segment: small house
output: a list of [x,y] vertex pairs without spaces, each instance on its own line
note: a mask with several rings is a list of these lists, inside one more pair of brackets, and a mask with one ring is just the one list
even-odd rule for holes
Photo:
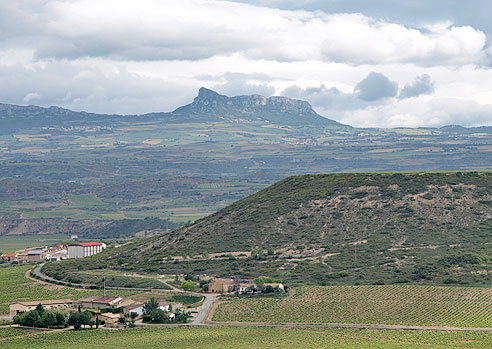
[[44,258],[44,251],[40,250],[32,250],[27,252],[27,262],[32,263],[34,263],[42,261]]
[[169,312],[170,310],[170,305],[168,303],[160,302],[159,303],[159,308],[157,308],[166,312]]
[[98,309],[105,308],[117,308],[122,305],[120,304],[124,299],[120,297],[112,297],[96,296],[91,297],[83,298],[78,301],[78,302],[82,308]]
[[120,318],[121,319],[123,319],[122,315],[118,313],[117,314],[109,313],[105,313],[98,315],[100,321],[104,321],[107,325],[117,324],[121,322]]
[[255,287],[255,285],[251,283],[243,283],[239,284],[238,290],[240,294],[245,293],[251,290]]
[[136,313],[138,317],[143,315],[143,304],[139,303],[135,303],[133,304],[123,306],[123,309],[125,314],[129,314]]
[[16,260],[19,254],[17,253],[5,253],[1,255],[1,259],[6,262],[11,263]]
[[233,279],[214,279],[209,285],[209,291],[213,293],[229,293],[234,291],[235,284]]
[[74,302],[69,299],[61,299],[59,300],[49,300],[39,301],[19,302],[15,302],[10,305],[10,316],[12,317],[20,313],[26,312],[28,311],[35,310],[38,305],[40,304],[47,310],[64,309],[73,306]]

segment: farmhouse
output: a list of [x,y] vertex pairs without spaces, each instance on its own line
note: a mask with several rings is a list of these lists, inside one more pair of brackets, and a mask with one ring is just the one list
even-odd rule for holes
[[6,253],[2,254],[1,258],[3,261],[11,263],[12,262],[16,260],[17,260],[18,254],[19,253]]
[[268,287],[269,286],[275,289],[278,289],[280,291],[284,291],[284,285],[280,283],[266,283],[265,282],[264,287]]
[[15,302],[10,305],[10,316],[12,317],[20,313],[30,311],[35,309],[37,305],[41,304],[46,310],[61,309],[65,308],[72,307],[74,303],[71,299],[61,299],[59,300],[47,300],[41,301],[19,302]]
[[136,303],[124,306],[123,307],[124,313],[127,314],[135,313],[139,316],[142,316],[143,314],[143,304],[139,303]]
[[82,308],[99,309],[104,308],[118,308],[121,304],[124,298],[118,297],[110,297],[98,296],[89,297],[80,299],[79,298],[78,302]]
[[117,324],[121,321],[122,317],[121,314],[105,313],[98,315],[100,321],[105,321],[105,324],[109,324],[109,325],[113,324]]
[[245,293],[249,290],[252,290],[255,286],[255,284],[249,283],[241,283],[239,286],[239,293]]
[[75,258],[81,258],[88,257],[101,252],[106,246],[105,244],[96,242],[89,242],[85,243],[76,243],[68,245],[68,259]]
[[215,279],[210,283],[209,287],[209,291],[213,293],[229,293],[234,291],[234,280],[230,279]]
[[159,303],[159,309],[165,311],[165,312],[169,312],[170,310],[170,305],[168,303],[160,302]]
[[43,260],[44,258],[44,251],[40,250],[32,250],[27,252],[27,262],[32,263],[38,262]]

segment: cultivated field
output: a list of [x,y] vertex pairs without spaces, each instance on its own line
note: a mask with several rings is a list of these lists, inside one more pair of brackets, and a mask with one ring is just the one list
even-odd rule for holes
[[[30,301],[52,299],[77,299],[93,295],[102,295],[104,290],[81,290],[59,286],[44,284],[25,278],[25,273],[31,266],[20,266],[10,267],[0,267],[0,314],[9,314],[9,304],[14,301]],[[129,295],[137,293],[129,291],[106,291],[107,295],[129,296]]]
[[125,330],[105,330],[67,331],[59,333],[52,333],[33,335],[25,337],[0,340],[0,347],[5,348],[67,348],[71,349],[97,347],[116,348],[261,348],[411,348],[423,346],[433,348],[447,348],[451,347],[470,348],[484,348],[492,346],[492,334],[488,333],[460,332],[445,332],[397,331],[337,329],[304,329],[282,328],[265,328],[251,327],[247,328],[213,327],[135,329]]
[[228,301],[220,304],[213,317],[213,321],[265,322],[272,323],[332,323],[377,324],[470,327],[492,327],[492,288],[417,286],[330,286],[328,287],[304,287],[296,289],[290,296],[282,298],[250,298]]

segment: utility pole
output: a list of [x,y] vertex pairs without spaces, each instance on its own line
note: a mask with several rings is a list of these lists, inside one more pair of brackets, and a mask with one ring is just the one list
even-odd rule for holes
[[106,290],[105,281],[105,277],[103,277],[103,285],[104,291],[103,292],[105,298],[106,296]]

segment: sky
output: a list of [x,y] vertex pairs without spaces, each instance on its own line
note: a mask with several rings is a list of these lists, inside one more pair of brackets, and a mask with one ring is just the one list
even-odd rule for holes
[[229,96],[250,94],[277,95],[306,100],[323,116],[357,127],[439,127],[452,124],[467,126],[492,125],[492,2],[488,0],[403,0],[254,0],[250,1],[194,0],[17,0],[0,2],[0,103],[49,106],[55,105],[75,110],[103,113],[138,114],[171,110],[191,102],[202,85]]

